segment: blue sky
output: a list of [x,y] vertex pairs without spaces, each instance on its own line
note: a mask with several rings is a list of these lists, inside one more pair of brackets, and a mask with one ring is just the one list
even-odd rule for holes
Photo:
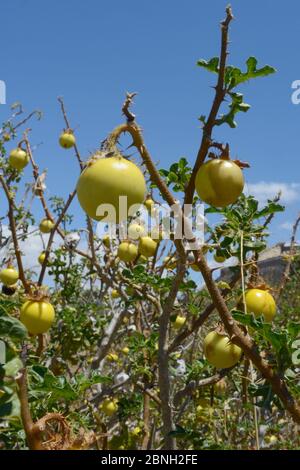
[[[48,168],[48,195],[67,195],[73,188],[78,176],[78,168],[72,153],[61,149],[57,142],[63,123],[56,98],[61,94],[64,98],[82,155],[87,157],[111,129],[121,121],[120,107],[126,91],[137,91],[135,111],[144,131],[146,143],[154,158],[165,168],[184,155],[193,163],[200,141],[199,115],[208,113],[213,93],[214,76],[197,67],[195,62],[200,58],[208,58],[218,55],[220,42],[219,21],[223,18],[226,1],[168,0],[162,2],[136,1],[63,0],[57,1],[15,0],[1,5],[1,22],[0,37],[2,46],[0,79],[5,81],[7,88],[7,105],[0,105],[0,121],[9,116],[9,105],[20,100],[27,111],[37,108],[45,111],[43,120],[33,124],[32,143],[38,146],[35,156],[41,169]],[[247,184],[260,198],[265,194],[270,196],[283,184],[287,212],[277,217],[273,225],[272,242],[289,238],[288,226],[296,217],[299,209],[300,183],[298,156],[298,139],[300,123],[300,107],[291,103],[291,83],[300,78],[298,50],[300,19],[300,1],[288,0],[283,4],[269,0],[245,2],[231,1],[235,18],[231,28],[230,63],[241,67],[250,55],[256,55],[261,65],[269,64],[277,68],[278,74],[251,82],[240,89],[252,107],[247,114],[238,116],[238,128],[234,130],[225,127],[217,129],[215,136],[216,140],[230,142],[233,155],[252,164],[246,175]],[[78,224],[84,219],[77,201],[72,206]],[[37,204],[35,210],[38,219],[43,214]]]

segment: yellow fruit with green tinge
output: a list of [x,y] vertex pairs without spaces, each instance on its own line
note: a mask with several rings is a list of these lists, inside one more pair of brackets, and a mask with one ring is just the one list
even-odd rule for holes
[[240,347],[230,342],[229,336],[222,335],[215,331],[211,331],[204,339],[204,353],[208,362],[218,369],[224,369],[229,368],[233,366],[238,363],[242,355],[242,351]]
[[124,262],[133,262],[136,258],[138,255],[138,250],[137,246],[133,243],[129,242],[123,242],[119,245],[117,254],[120,260]]
[[2,283],[6,286],[12,286],[16,283],[19,278],[19,274],[17,270],[15,270],[13,266],[8,266],[8,267],[0,271],[0,279]]
[[137,240],[146,234],[145,229],[142,225],[136,223],[132,223],[134,224],[129,225],[128,230],[128,235],[131,239],[136,240]]
[[120,297],[120,292],[119,294],[118,290],[114,289],[111,291],[111,295],[113,299],[116,299]]
[[246,307],[248,313],[253,313],[256,317],[263,316],[266,322],[271,322],[275,316],[276,310],[276,304],[274,299],[268,291],[259,289],[248,289],[245,294]]
[[20,148],[16,148],[11,151],[9,155],[9,163],[11,167],[19,171],[26,167],[29,162],[29,157],[27,153],[27,152]]
[[117,400],[109,398],[108,398],[104,400],[100,406],[101,411],[106,415],[110,417],[111,416],[117,412],[118,408]]
[[225,207],[235,202],[242,193],[244,186],[244,179],[242,170],[237,164],[230,160],[216,159],[212,159],[202,165],[198,171],[196,176],[195,185],[196,191],[201,199],[208,204],[218,207]]
[[193,263],[195,264],[191,264],[190,267],[193,271],[198,272],[200,272],[200,269],[197,264]]
[[[92,218],[99,221],[105,217],[107,221],[118,223],[120,221],[126,220],[128,216],[126,210],[120,211],[120,202],[119,198],[123,196],[127,202],[127,209],[136,204],[136,210],[142,204],[146,190],[146,183],[142,172],[135,164],[119,155],[114,157],[96,159],[89,162],[87,166],[80,176],[77,185],[77,194],[79,202],[83,210]],[[103,211],[101,211],[100,205],[107,205],[102,207]]]
[[41,301],[29,300],[24,303],[21,308],[20,313],[20,320],[26,327],[29,332],[34,335],[39,334],[46,333],[49,329],[53,323],[55,318],[55,312],[53,307],[50,303],[45,301]]
[[154,256],[155,253],[157,248],[157,242],[156,242],[149,237],[147,236],[145,237],[141,237],[139,243],[138,249],[139,253],[147,258]]
[[46,234],[50,233],[52,229],[53,229],[55,224],[49,219],[43,219],[40,223],[39,228],[42,233]]
[[102,241],[104,245],[106,248],[110,248],[110,238],[108,234],[107,234],[103,236]]
[[185,317],[181,315],[177,315],[177,316],[174,322],[173,321],[173,326],[175,329],[179,329],[185,324],[186,320],[186,318]]
[[151,198],[147,198],[144,203],[145,206],[148,211],[151,212],[151,211],[155,204],[153,200]]
[[220,264],[225,262],[226,260],[226,258],[225,257],[220,255],[218,256],[219,255],[214,255],[214,258],[215,262],[220,263]]
[[123,349],[122,347],[122,353],[126,355],[128,354],[130,350],[129,349],[128,347],[124,347]]
[[115,353],[109,353],[106,357],[108,361],[113,362],[119,361],[118,360],[118,355]]
[[70,149],[71,148],[75,145],[76,141],[74,134],[71,132],[64,132],[60,135],[59,140],[60,146],[66,149]]
[[[42,265],[43,265],[43,264],[45,260],[46,254],[47,253],[43,252],[39,255],[38,260],[39,264]],[[48,256],[47,265],[48,266],[50,265],[50,261]]]

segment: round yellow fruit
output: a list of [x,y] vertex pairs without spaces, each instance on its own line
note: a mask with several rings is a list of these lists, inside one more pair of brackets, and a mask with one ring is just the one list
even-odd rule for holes
[[201,199],[208,204],[218,207],[225,207],[235,202],[242,193],[244,186],[244,177],[241,169],[237,164],[230,160],[212,159],[202,165],[196,174],[195,187],[198,194]]
[[133,243],[124,241],[125,242],[120,243],[117,254],[120,260],[126,262],[133,262],[136,258],[138,255],[138,250],[137,246]]
[[122,353],[126,355],[128,354],[130,350],[129,349],[128,347],[124,347],[123,349],[122,347]]
[[246,307],[248,313],[253,313],[257,317],[262,315],[267,322],[271,322],[275,316],[276,310],[276,304],[274,299],[268,291],[259,289],[248,289],[245,294]]
[[208,362],[218,369],[224,369],[229,368],[233,366],[238,363],[241,357],[242,353],[241,348],[234,344],[230,342],[230,339],[226,336],[222,335],[215,331],[211,331],[204,339],[204,353]]
[[131,239],[136,240],[145,235],[145,228],[141,225],[136,223],[132,223],[134,224],[129,225],[128,230],[128,235]]
[[71,148],[75,145],[76,141],[74,134],[71,132],[64,132],[60,135],[59,140],[60,146],[66,149],[70,149]]
[[[43,264],[45,260],[46,254],[47,253],[44,252],[40,253],[40,254],[38,258],[38,261],[40,265],[44,265]],[[49,263],[49,259],[48,257],[47,266]]]
[[21,308],[20,313],[20,320],[26,327],[29,332],[34,335],[39,334],[46,333],[49,329],[53,323],[55,318],[55,312],[53,306],[49,302],[43,301],[39,301],[29,300],[24,303]]
[[197,264],[193,263],[195,264],[191,264],[190,266],[192,270],[196,272],[200,272],[200,269]]
[[106,248],[110,248],[110,238],[108,234],[107,234],[103,236],[102,241],[104,245]]
[[186,318],[184,316],[178,315],[177,316],[174,322],[173,321],[173,326],[175,329],[179,329],[185,324],[186,320]]
[[120,297],[120,296],[119,292],[115,289],[114,288],[111,292],[111,295],[113,299],[116,299]]
[[139,244],[138,249],[139,253],[147,258],[154,256],[155,253],[157,248],[157,242],[156,242],[149,237],[147,236],[145,237],[141,237],[139,241]]
[[220,263],[220,264],[225,262],[226,260],[226,258],[225,257],[220,255],[218,256],[219,255],[214,255],[214,258],[215,262]]
[[114,400],[110,398],[106,398],[102,403],[100,406],[100,408],[104,414],[108,416],[113,416],[111,415],[115,414],[118,409],[118,407],[117,400]]
[[109,353],[106,357],[108,361],[112,362],[116,362],[118,359],[118,355],[115,353]]
[[147,198],[144,203],[145,206],[148,211],[151,212],[151,211],[155,204],[153,200],[151,198]]
[[8,267],[0,271],[0,279],[3,284],[7,286],[12,286],[16,283],[19,278],[19,274],[17,270],[15,270],[12,266],[8,266]]
[[[120,156],[103,158],[92,161],[80,175],[77,185],[77,194],[79,202],[83,210],[92,218],[96,220],[100,220],[106,217],[106,221],[118,223],[119,221],[126,220],[128,216],[126,210],[120,211],[120,202],[119,198],[123,196],[127,202],[127,209],[134,205],[139,205],[143,202],[146,189],[145,179],[140,169],[133,163]],[[101,213],[100,205],[105,205],[110,207],[103,207],[105,213]],[[99,213],[96,212],[99,207]]]
[[39,228],[42,233],[46,234],[50,233],[53,228],[55,224],[49,219],[43,219],[40,223]]
[[28,154],[24,150],[20,148],[16,148],[11,151],[9,155],[9,163],[11,167],[19,171],[26,167],[29,162],[29,158]]

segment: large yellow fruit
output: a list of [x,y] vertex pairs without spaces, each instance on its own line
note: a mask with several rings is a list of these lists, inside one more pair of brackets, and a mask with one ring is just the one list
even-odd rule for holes
[[19,171],[20,171],[25,167],[26,167],[29,162],[29,158],[28,154],[24,150],[20,148],[16,148],[11,151],[9,155],[9,163],[11,167]]
[[[126,220],[128,215],[124,210],[120,211],[119,200],[119,196],[125,196],[127,201],[127,210],[133,205],[138,205],[142,203],[144,199],[146,188],[145,179],[140,169],[133,163],[125,159],[121,155],[116,157],[100,158],[96,160],[92,160],[80,176],[77,185],[77,193],[78,199],[83,210],[92,218],[96,220],[100,220],[107,216],[107,220],[117,223],[122,220]],[[109,204],[115,209],[116,215],[115,221],[113,212],[96,215],[98,207],[103,204]]]
[[133,243],[128,242],[124,241],[125,242],[120,243],[117,254],[120,260],[126,262],[131,262],[135,260],[138,254],[138,250],[137,246]]
[[12,266],[8,266],[8,267],[0,271],[0,279],[3,284],[7,286],[11,286],[15,284],[17,281],[19,277],[18,271],[15,270]]
[[139,244],[138,249],[139,253],[147,258],[150,257],[154,256],[155,253],[157,248],[157,242],[156,242],[149,237],[147,236],[145,237],[141,237],[139,241]]
[[174,322],[173,321],[173,326],[175,329],[179,329],[185,324],[186,320],[186,318],[185,317],[181,315],[177,315],[177,316]]
[[232,161],[219,159],[212,159],[202,165],[196,174],[195,187],[198,194],[201,199],[208,204],[218,207],[224,207],[235,202],[243,191],[244,183],[244,179],[242,171],[240,167]]
[[24,303],[21,308],[20,313],[20,321],[25,325],[27,329],[30,333],[35,335],[44,333],[48,331],[54,321],[55,317],[55,312],[53,307],[50,303],[45,301],[41,301],[29,300]]
[[268,291],[259,289],[250,289],[245,293],[246,307],[248,313],[252,313],[258,317],[262,315],[267,322],[271,322],[276,312],[276,304],[274,299]]
[[55,224],[49,219],[44,218],[40,223],[39,228],[42,233],[46,234],[50,233],[53,228]]
[[237,364],[241,357],[242,353],[241,348],[231,342],[227,336],[222,335],[215,331],[211,331],[204,339],[204,353],[209,363],[210,363],[215,367],[219,369],[224,369],[229,368]]

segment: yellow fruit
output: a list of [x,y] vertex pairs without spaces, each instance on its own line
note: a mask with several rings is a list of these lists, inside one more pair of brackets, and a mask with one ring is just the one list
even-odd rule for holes
[[226,260],[227,259],[223,256],[214,255],[214,260],[218,263],[224,263]]
[[119,292],[115,289],[114,288],[111,292],[111,295],[113,299],[116,299],[120,297],[120,296]]
[[53,228],[55,224],[49,219],[43,219],[40,223],[39,228],[42,233],[46,234],[50,233]]
[[147,263],[148,259],[149,258],[144,257],[146,256],[140,255],[137,260],[138,265],[139,264],[143,264]]
[[131,239],[136,240],[145,235],[145,230],[143,226],[139,224],[135,223],[132,224],[128,226],[128,235]]
[[139,243],[138,249],[139,253],[147,258],[150,257],[154,256],[155,253],[157,248],[157,242],[156,242],[149,237],[147,236],[145,237],[141,237]]
[[21,308],[20,313],[20,321],[25,325],[27,329],[30,333],[35,335],[44,333],[48,331],[54,321],[55,317],[55,312],[53,306],[49,302],[43,301],[39,301],[29,300],[24,303]]
[[4,141],[6,142],[10,141],[11,137],[9,133],[4,133],[2,136]]
[[[96,220],[100,220],[107,216],[106,220],[117,223],[128,218],[128,214],[125,210],[120,211],[120,202],[119,197],[124,196],[127,202],[127,209],[134,205],[140,205],[143,201],[146,189],[145,179],[140,169],[133,163],[120,156],[106,158],[100,158],[91,162],[81,174],[77,184],[77,194],[79,202],[83,210],[92,218]],[[103,214],[100,209],[97,216],[97,208],[104,204],[115,210],[116,219],[113,212],[104,206],[105,213]]]
[[267,291],[259,289],[250,289],[245,293],[246,307],[248,313],[253,313],[257,317],[262,315],[267,322],[271,322],[275,316],[276,310],[276,304],[274,299],[271,294]]
[[28,154],[24,150],[20,148],[16,148],[11,151],[9,157],[9,163],[11,167],[19,171],[20,171],[25,167],[26,167],[29,162],[29,158]]
[[204,353],[209,363],[215,367],[219,369],[229,368],[233,366],[238,363],[241,357],[242,353],[241,348],[231,342],[227,336],[221,335],[217,331],[212,331],[204,338]]
[[[46,255],[45,252],[43,252],[39,255],[38,260],[39,264],[42,265],[43,265]],[[49,265],[49,256],[48,258],[47,265]]]
[[240,167],[232,161],[219,159],[212,159],[202,165],[198,171],[195,182],[195,187],[198,194],[201,199],[208,204],[218,207],[224,207],[235,202],[243,191],[244,183],[244,179],[242,171]]
[[185,324],[186,320],[186,318],[184,316],[178,315],[177,316],[174,322],[173,321],[173,326],[175,329],[179,329]]
[[176,258],[174,256],[172,257],[168,256],[164,258],[163,263],[166,267],[168,270],[172,270],[176,268],[177,264]]
[[147,198],[144,203],[145,206],[148,211],[151,212],[151,211],[155,204],[153,200],[151,198]]
[[190,264],[191,269],[196,272],[200,272],[200,269],[197,264],[192,264],[191,266]]
[[106,248],[110,248],[110,238],[108,234],[107,234],[103,236],[102,241],[104,245]]
[[119,245],[117,254],[120,260],[126,262],[133,262],[136,258],[138,255],[138,250],[137,246],[133,243],[129,242],[123,242]]
[[122,348],[122,350],[123,354],[127,355],[129,352],[130,351],[128,347],[126,347]]
[[9,266],[5,269],[1,270],[0,275],[0,279],[3,284],[7,286],[12,286],[16,283],[19,278],[19,276],[18,271],[13,268],[12,266]]
[[100,408],[104,414],[108,416],[113,416],[111,415],[115,414],[118,409],[118,405],[116,400],[113,400],[109,398],[106,398],[100,406]]
[[68,149],[74,146],[76,142],[76,141],[75,137],[73,133],[69,131],[70,132],[64,132],[60,135],[59,142],[60,144],[63,148]]
[[106,357],[108,361],[112,362],[116,362],[118,359],[118,355],[115,353],[109,353]]

